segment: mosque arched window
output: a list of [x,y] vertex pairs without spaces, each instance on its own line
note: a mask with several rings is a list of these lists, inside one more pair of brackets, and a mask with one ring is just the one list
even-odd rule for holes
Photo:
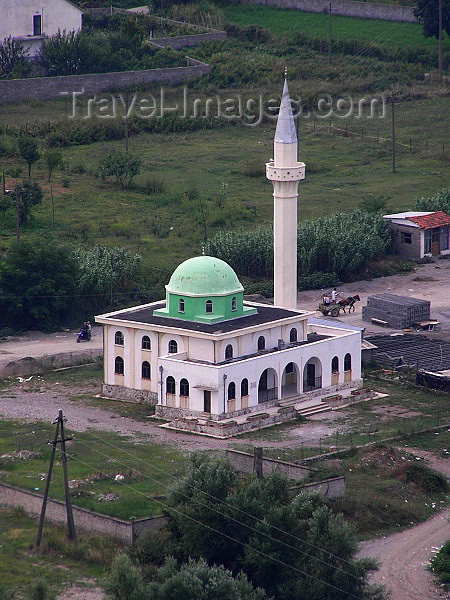
[[290,343],[293,343],[298,341],[298,333],[296,328],[292,328],[290,331]]
[[141,375],[142,379],[151,379],[151,372],[150,365],[148,361],[144,361],[142,364],[141,371]]
[[168,353],[177,353],[178,351],[178,345],[176,341],[174,340],[170,340],[168,346]]
[[146,336],[143,336],[141,344],[141,348],[144,350],[151,350],[151,341],[149,337],[149,336],[144,335]]
[[187,379],[184,378],[180,380],[180,395],[183,396],[189,396],[189,383]]
[[232,300],[231,309],[232,311],[236,311],[237,309],[237,301],[236,297],[233,297]]
[[122,357],[119,356],[115,358],[115,374],[122,375],[124,375],[124,361]]
[[185,303],[184,299],[179,299],[178,312],[180,313],[184,313],[185,309]]
[[244,396],[248,396],[248,379],[246,378],[244,378],[241,383],[241,397]]
[[124,337],[122,332],[120,331],[116,331],[115,334],[115,345],[119,345],[123,346],[124,344]]
[[352,367],[351,353],[347,353],[344,358],[344,371],[351,371]]
[[207,314],[211,314],[213,311],[213,303],[211,300],[207,300],[205,305],[205,309]]
[[230,344],[226,346],[225,351],[225,360],[227,360],[233,358],[233,348],[231,344]]
[[258,341],[258,351],[266,349],[265,348],[265,337],[263,336],[259,336]]

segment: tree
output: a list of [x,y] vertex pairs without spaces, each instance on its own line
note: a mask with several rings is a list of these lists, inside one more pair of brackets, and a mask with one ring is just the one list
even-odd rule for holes
[[18,206],[19,216],[19,224],[23,225],[27,223],[30,216],[31,210],[33,207],[41,203],[43,198],[43,192],[38,183],[31,180],[27,180],[20,183],[16,184],[10,196],[12,205],[13,208]]
[[[418,18],[419,22],[423,23],[423,32],[425,37],[439,37],[439,0],[417,0],[417,6],[414,12],[415,16]],[[442,29],[446,31],[449,36],[450,34],[450,0],[442,0]]]
[[99,166],[99,172],[102,179],[109,177],[115,177],[116,181],[124,188],[128,187],[132,182],[133,178],[140,173],[141,161],[138,157],[123,151],[117,151],[112,153],[109,153],[101,159]]
[[9,253],[0,265],[0,326],[18,328],[22,330],[52,330],[66,323],[72,316],[76,307],[77,285],[79,270],[78,262],[71,248],[52,244],[48,242],[40,244],[23,241],[19,244],[13,245]]
[[6,76],[11,74],[18,66],[26,67],[28,52],[23,47],[20,41],[9,36],[0,43],[0,71]]
[[37,142],[32,138],[28,136],[21,136],[18,143],[19,147],[19,152],[21,157],[28,165],[28,177],[31,178],[31,172],[32,166],[40,157],[40,155]]
[[45,151],[43,156],[46,166],[48,174],[48,182],[50,182],[53,173],[55,169],[63,165],[63,159],[61,151],[55,148],[50,148]]
[[204,559],[210,564],[220,564],[234,573],[242,570],[251,582],[279,600],[290,600],[294,598],[307,598],[311,600],[341,600],[347,597],[362,599],[381,600],[385,596],[381,590],[367,584],[368,573],[373,567],[370,561],[354,559],[358,544],[353,531],[340,514],[335,514],[317,494],[306,494],[292,497],[288,480],[276,473],[261,480],[250,477],[241,482],[228,463],[194,455],[187,477],[176,486],[168,498],[168,530],[171,536],[171,545],[177,560]]
[[438,192],[433,196],[428,198],[416,198],[416,204],[415,208],[420,211],[443,211],[450,215],[450,188],[448,189],[443,189]]
[[203,560],[196,561],[192,560],[180,565],[173,557],[166,558],[164,565],[157,570],[152,581],[148,584],[139,568],[135,565],[127,554],[121,553],[115,558],[109,575],[105,583],[104,588],[108,598],[112,600],[209,600],[213,599],[228,600],[268,600],[267,596],[263,590],[254,588],[242,572],[235,579],[231,572],[220,566],[210,566]]
[[361,200],[359,205],[362,210],[367,212],[371,214],[379,214],[384,212],[386,207],[387,202],[387,198],[384,196],[377,196],[373,194],[368,193],[363,196]]

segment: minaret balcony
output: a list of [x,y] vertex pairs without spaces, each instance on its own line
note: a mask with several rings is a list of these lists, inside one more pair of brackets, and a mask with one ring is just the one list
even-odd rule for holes
[[287,167],[276,167],[273,162],[268,162],[270,163],[266,163],[266,176],[268,180],[275,181],[297,181],[305,179],[305,163],[298,162],[295,166]]

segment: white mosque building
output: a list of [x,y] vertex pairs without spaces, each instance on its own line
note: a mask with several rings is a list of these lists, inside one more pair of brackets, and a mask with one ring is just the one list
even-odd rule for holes
[[173,273],[167,286],[165,300],[97,316],[96,321],[104,325],[104,380],[102,395],[109,397],[156,403],[156,415],[175,420],[176,426],[207,433],[201,423],[237,422],[244,415],[249,415],[249,421],[259,415],[278,415],[272,422],[293,416],[285,406],[296,406],[315,397],[361,387],[361,331],[312,319],[313,312],[297,309],[297,185],[305,175],[305,165],[297,161],[297,139],[288,89],[285,82],[274,142],[274,158],[266,166],[267,176],[274,186],[274,306],[244,301],[243,287],[232,268],[222,260],[209,256],[194,257],[183,262]]

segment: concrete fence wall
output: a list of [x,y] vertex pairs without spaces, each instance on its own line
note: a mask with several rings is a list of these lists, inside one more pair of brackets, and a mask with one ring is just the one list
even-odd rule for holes
[[148,41],[158,47],[169,47],[173,49],[179,49],[188,46],[196,46],[203,43],[218,40],[222,40],[227,38],[227,33],[223,31],[217,31],[217,32],[193,35],[187,35],[172,37],[154,38]]
[[[266,476],[275,471],[284,475],[288,478],[297,481],[305,479],[311,470],[306,467],[274,459],[263,458],[263,476]],[[237,471],[245,473],[253,473],[253,455],[251,454],[233,450],[226,450],[226,457],[227,459]]]
[[73,366],[93,363],[99,357],[103,356],[103,349],[91,349],[83,351],[59,353],[54,355],[48,355],[36,358],[30,357],[26,357],[3,364],[0,364],[0,377],[5,378],[20,376],[26,376],[44,371]]
[[345,476],[337,477],[309,484],[294,489],[296,489],[299,493],[305,492],[309,493],[316,492],[323,496],[323,497],[333,499],[345,496],[346,483]]
[[[167,521],[167,517],[154,517],[132,521],[122,520],[74,506],[73,511],[75,528],[112,537],[132,545],[138,536],[145,531],[158,531]],[[20,489],[0,482],[0,505],[11,507],[22,507],[28,515],[39,516],[41,511],[43,497],[36,493]],[[67,523],[66,504],[57,500],[49,499],[46,508],[46,519],[59,523]]]
[[191,78],[201,76],[210,72],[210,66],[197,60],[186,57],[190,66],[182,67],[108,73],[102,73],[68,76],[34,78],[10,80],[0,80],[0,103],[13,102],[34,98],[42,100],[58,98],[63,93],[71,94],[76,91],[83,91],[88,94],[93,94],[113,89],[118,89],[134,85],[151,84],[157,82],[172,85],[182,83]]
[[[355,17],[404,22],[418,22],[413,13],[413,8],[396,5],[382,4],[349,0],[332,0],[332,14]],[[252,4],[259,4],[275,6],[287,9],[295,9],[307,12],[329,12],[330,0],[247,0]]]

